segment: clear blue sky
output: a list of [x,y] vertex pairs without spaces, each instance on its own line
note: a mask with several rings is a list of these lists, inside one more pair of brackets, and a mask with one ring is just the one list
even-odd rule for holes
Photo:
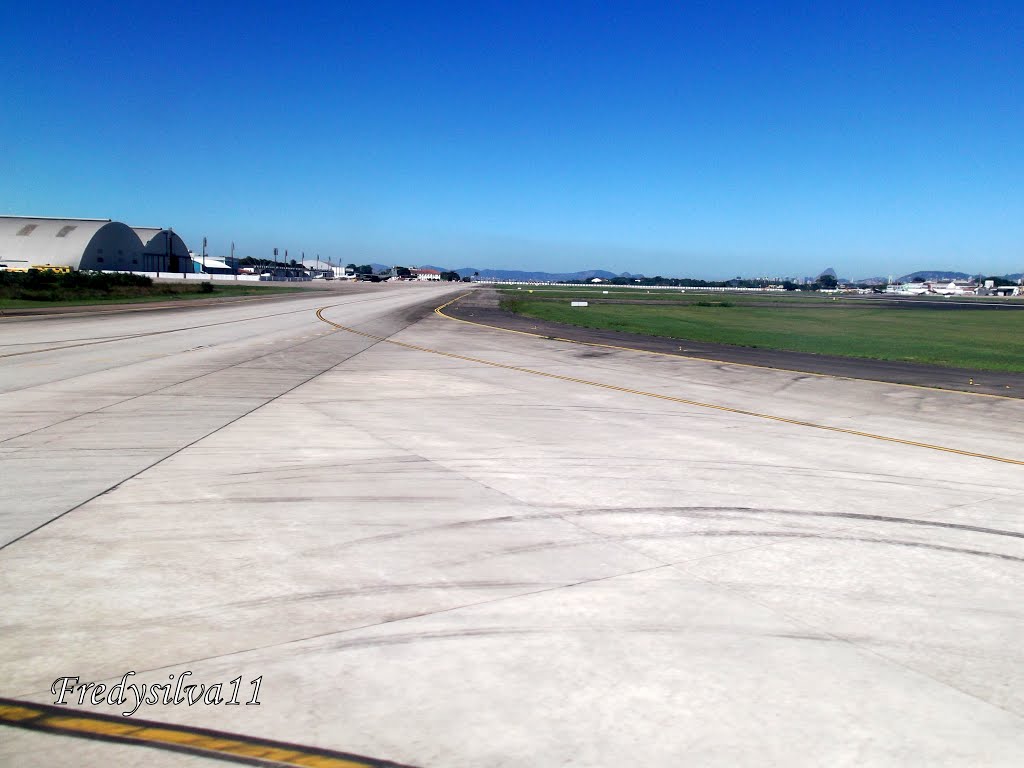
[[564,271],[588,268],[701,277],[816,274],[829,265],[851,279],[929,268],[1000,273],[1024,270],[1024,2],[851,3],[842,11],[827,3],[313,3],[249,4],[17,3],[4,10],[0,53],[0,213],[108,217],[134,224],[174,226],[194,249],[208,235],[211,251],[266,255],[273,246],[349,260]]

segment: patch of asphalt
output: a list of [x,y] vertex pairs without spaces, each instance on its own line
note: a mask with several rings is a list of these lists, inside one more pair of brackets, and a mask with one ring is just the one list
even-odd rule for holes
[[[1024,374],[846,357],[730,345],[583,327],[529,318],[499,309],[497,294],[491,290],[477,291],[447,308],[444,312],[453,317],[496,328],[525,332],[543,337],[568,340],[585,344],[608,345],[677,356],[855,379],[985,394],[1024,399]],[[593,357],[596,350],[580,350],[580,356]]]

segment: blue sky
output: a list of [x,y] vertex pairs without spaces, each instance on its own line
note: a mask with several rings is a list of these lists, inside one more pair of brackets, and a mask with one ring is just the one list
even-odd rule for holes
[[21,4],[6,10],[0,38],[4,98],[0,104],[0,213],[108,217],[134,224],[173,226],[195,249],[207,235],[212,253],[225,253],[233,240],[242,254],[267,255],[274,246],[342,260],[569,271],[583,268],[704,277],[816,274],[828,265],[852,279],[929,268],[1000,273],[1024,270],[1024,3],[857,3],[843,10],[824,3],[517,3]]

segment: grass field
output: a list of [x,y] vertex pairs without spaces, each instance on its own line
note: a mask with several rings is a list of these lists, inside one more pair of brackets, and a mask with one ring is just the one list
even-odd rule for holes
[[154,283],[148,278],[132,275],[99,275],[83,273],[59,274],[34,274],[17,273],[0,275],[0,309],[12,309],[147,302],[207,298],[266,295],[303,290],[296,287],[274,287],[248,284],[180,283]]
[[912,362],[992,370],[1024,372],[1024,311],[947,310],[920,307],[896,308],[852,304],[820,306],[820,297],[793,298],[789,301],[805,301],[804,305],[763,307],[733,304],[735,296],[688,296],[689,301],[671,305],[664,299],[645,304],[593,304],[588,307],[571,307],[568,300],[553,301],[523,292],[503,292],[502,307],[526,316],[585,327],[607,329],[690,340],[853,357]]
[[304,289],[279,286],[214,286],[213,291],[203,291],[195,283],[187,285],[159,284],[154,285],[152,290],[130,291],[113,291],[108,294],[98,296],[87,292],[78,295],[60,294],[53,298],[8,298],[0,295],[0,309],[24,309],[65,306],[87,306],[97,304],[134,304],[155,301],[186,301],[190,299],[205,299],[232,296],[268,296],[272,294],[292,293]]
[[[835,304],[861,303],[880,300],[890,300],[894,297],[881,294],[862,296],[854,294],[824,294],[816,292],[734,292],[710,291],[693,288],[683,291],[678,288],[639,288],[608,286],[578,287],[551,285],[530,287],[501,287],[496,290],[504,297],[512,297],[546,299],[569,299],[658,302],[667,302],[687,304],[699,302],[725,302],[736,305],[786,304],[795,307],[806,307],[818,304]],[[916,296],[912,297],[895,297],[908,303],[957,302],[985,304],[994,301],[1024,305],[1024,298],[1002,298],[996,299],[965,296],[947,298],[940,296]]]
[[726,300],[734,302],[785,301],[805,303],[832,301],[831,297],[827,297],[819,294],[797,294],[790,292],[752,293],[727,293],[716,291],[702,291],[698,289],[689,289],[685,292],[678,288],[639,288],[608,286],[594,287],[573,287],[552,285],[526,288],[504,287],[497,289],[501,295],[553,299],[568,298],[680,302],[687,303],[694,301],[711,299],[721,301]]

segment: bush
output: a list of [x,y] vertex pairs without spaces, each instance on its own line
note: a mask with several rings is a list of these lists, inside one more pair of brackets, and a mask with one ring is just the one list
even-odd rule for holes
[[154,282],[148,277],[138,275],[79,271],[59,272],[47,270],[29,270],[25,272],[0,271],[0,298],[45,301],[58,301],[82,298],[102,298],[113,293],[126,296],[137,295],[151,288]]
[[26,272],[0,271],[0,285],[36,288],[45,286],[59,288],[84,288],[106,290],[116,286],[148,287],[152,285],[152,279],[142,275],[82,271],[60,272],[30,269]]
[[523,300],[518,297],[504,297],[500,299],[499,306],[502,310],[514,313],[518,313],[521,312],[523,304]]
[[200,292],[204,294],[209,294],[214,292],[214,287],[211,281],[206,281],[200,284]]

